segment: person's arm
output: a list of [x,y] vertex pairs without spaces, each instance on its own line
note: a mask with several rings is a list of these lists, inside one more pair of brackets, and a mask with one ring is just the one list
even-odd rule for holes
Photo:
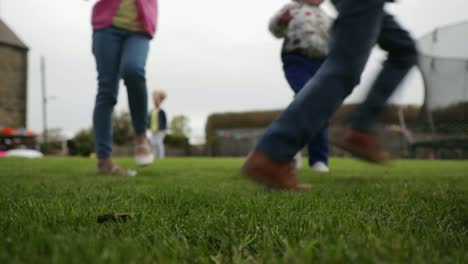
[[161,109],[160,111],[161,115],[161,119],[160,130],[165,131],[167,130],[167,117],[165,111]]
[[152,111],[148,112],[146,119],[147,125],[147,129],[151,129],[151,112]]
[[292,17],[291,13],[291,9],[296,6],[294,5],[296,4],[289,4],[284,7],[271,18],[269,24],[269,29],[272,34],[276,37],[278,38],[282,38],[286,36],[286,35],[288,24]]

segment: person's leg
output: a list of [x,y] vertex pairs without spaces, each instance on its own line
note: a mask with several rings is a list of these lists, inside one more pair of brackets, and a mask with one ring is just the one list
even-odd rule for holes
[[144,135],[147,127],[148,96],[147,89],[145,68],[149,50],[149,44],[150,38],[144,34],[138,33],[129,33],[124,44],[122,52],[122,60],[120,66],[121,75],[127,88],[129,105],[132,118],[132,122],[134,130],[137,135]]
[[[310,62],[309,59],[301,55],[293,54],[286,54],[282,56],[283,68],[286,80],[295,94],[299,93],[306,83],[311,79],[313,75],[318,69],[321,63],[317,62],[317,65]],[[312,66],[314,69],[310,69]]]
[[[284,74],[287,81],[294,94],[298,93],[312,76],[310,72],[308,60],[307,58],[301,55],[295,54],[285,54],[282,56],[283,68]],[[298,151],[294,157],[296,169],[302,169],[302,158],[301,151]]]
[[151,136],[151,142],[153,150],[153,154],[156,159],[159,155],[158,146],[158,137],[157,133],[152,133]]
[[[290,86],[297,95],[304,86],[317,72],[323,63],[323,59],[312,59],[304,56],[293,54],[287,54],[282,57],[285,76]],[[308,144],[309,166],[313,166],[317,162],[322,162],[326,165],[328,165],[328,136],[327,125],[317,135],[313,137]],[[299,151],[298,153],[294,158],[296,161],[296,167],[301,168],[301,156]]]
[[159,157],[160,159],[164,159],[165,157],[165,148],[164,144],[165,132],[158,132],[158,141],[159,153]]
[[119,76],[119,68],[121,56],[121,49],[123,41],[123,37],[118,30],[111,28],[98,30],[93,33],[93,43],[92,47],[96,62],[98,77],[98,87],[93,116],[93,124],[95,145],[97,156],[100,161],[106,161],[110,162],[112,146],[112,115],[114,107],[117,101]]
[[311,79],[282,114],[267,130],[256,146],[256,150],[265,153],[274,160],[280,162],[289,162],[295,154],[301,148],[326,125],[329,119],[346,97],[360,81],[360,77],[379,34],[384,13],[383,9],[385,1],[381,0],[343,0],[339,7],[339,16],[335,22],[332,34],[331,50],[329,56],[317,73],[315,77]]
[[153,134],[154,144],[153,143],[155,158],[159,158],[161,154],[160,143],[160,132],[157,132]]
[[136,145],[135,152],[135,158],[138,165],[149,165],[153,160],[153,154],[149,143],[145,133],[147,126],[147,118],[148,98],[145,72],[145,68],[149,50],[149,43],[150,39],[146,34],[128,32],[122,51],[122,59],[120,67],[120,71],[127,90],[130,113],[132,118],[132,122],[135,134],[135,141]]
[[386,14],[383,20],[382,29],[378,39],[378,43],[381,48],[388,52],[388,56],[381,71],[373,85],[366,99],[353,114],[352,123],[352,128],[357,131],[370,132],[376,122],[376,118],[384,111],[386,103],[389,98],[409,71],[417,62],[417,49],[415,43],[407,31],[402,28],[395,20],[393,16]]
[[291,161],[297,151],[310,141],[327,123],[329,119],[345,98],[360,81],[360,77],[379,34],[384,13],[385,0],[342,0],[338,8],[339,14],[333,29],[329,56],[317,73],[299,93],[278,119],[274,121],[259,141],[257,145],[247,158],[242,168],[244,174],[253,180],[274,188],[289,189],[298,189],[311,188],[297,183],[295,172],[291,165]]
[[312,166],[316,163],[318,162],[322,162],[326,165],[328,166],[328,123],[326,127],[319,131],[319,133],[308,143],[309,161],[309,165]]

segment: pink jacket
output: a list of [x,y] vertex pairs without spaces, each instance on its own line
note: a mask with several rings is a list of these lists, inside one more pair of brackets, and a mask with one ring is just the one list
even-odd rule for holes
[[[94,29],[100,29],[105,28],[111,25],[114,17],[120,5],[121,0],[98,0],[93,9],[92,16],[92,25]],[[136,0],[137,7],[138,13],[138,17],[145,31],[149,36],[153,37],[156,31],[157,25],[157,13],[158,9],[157,0]]]

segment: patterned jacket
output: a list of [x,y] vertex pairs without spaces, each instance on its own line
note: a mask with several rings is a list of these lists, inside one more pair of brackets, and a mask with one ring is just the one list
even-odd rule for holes
[[[328,55],[329,49],[330,30],[333,22],[333,19],[324,12],[319,6],[310,4],[294,2],[283,7],[270,21],[269,28],[272,34],[278,38],[284,38],[283,53],[299,52],[305,56],[313,58],[323,58]],[[288,9],[292,17],[288,24],[280,23],[280,18]]]

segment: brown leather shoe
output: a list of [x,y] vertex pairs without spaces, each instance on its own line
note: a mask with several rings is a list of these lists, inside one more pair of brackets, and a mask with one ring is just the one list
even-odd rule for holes
[[312,186],[308,184],[297,184],[295,166],[293,162],[278,162],[273,160],[265,154],[259,151],[252,151],[248,156],[242,168],[242,172],[245,176],[254,181],[274,189],[280,189],[297,190],[310,189]]
[[331,143],[342,149],[347,151],[356,156],[369,162],[376,163],[383,163],[388,160],[388,155],[384,151],[378,137],[369,133],[361,132],[353,130],[348,128],[339,129],[339,131],[331,138]]

